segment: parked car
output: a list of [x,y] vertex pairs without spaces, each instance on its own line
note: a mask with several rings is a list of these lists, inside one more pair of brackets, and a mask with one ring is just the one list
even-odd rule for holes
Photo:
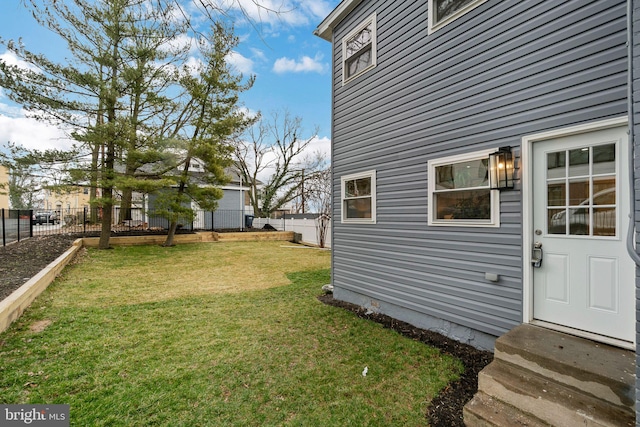
[[32,224],[60,224],[60,219],[57,213],[53,211],[39,211],[34,214],[32,220]]

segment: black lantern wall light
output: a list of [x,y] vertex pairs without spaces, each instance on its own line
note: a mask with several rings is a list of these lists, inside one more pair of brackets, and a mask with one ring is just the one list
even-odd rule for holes
[[506,147],[501,147],[495,152],[489,155],[490,188],[499,190],[512,189],[514,188],[514,183],[513,179],[514,171],[514,160],[511,146],[504,146]]

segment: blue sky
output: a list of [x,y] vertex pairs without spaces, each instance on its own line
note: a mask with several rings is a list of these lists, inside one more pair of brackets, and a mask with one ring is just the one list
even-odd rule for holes
[[[254,22],[253,26],[240,19],[235,22],[235,32],[241,41],[229,61],[244,74],[257,76],[252,89],[242,95],[243,104],[251,111],[260,111],[267,115],[273,111],[288,110],[291,114],[302,118],[304,128],[310,135],[315,127],[319,128],[318,140],[314,144],[314,149],[327,152],[330,146],[331,44],[312,34],[317,25],[338,5],[339,0],[255,0],[269,8],[285,11],[277,15],[255,7],[254,0],[208,0],[227,4],[231,12],[241,5]],[[0,37],[6,40],[22,38],[28,49],[55,58],[64,58],[64,46],[52,33],[40,27],[18,0],[1,0],[0,5]],[[10,141],[32,148],[47,148],[65,146],[63,133],[54,128],[25,117],[20,107],[10,102],[0,87],[0,144]],[[0,58],[9,61],[15,60],[0,45]]]

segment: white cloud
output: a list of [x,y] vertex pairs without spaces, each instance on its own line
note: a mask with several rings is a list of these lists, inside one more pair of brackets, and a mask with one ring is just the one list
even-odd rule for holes
[[325,158],[328,163],[331,159],[331,139],[325,136],[323,137],[317,137],[311,142],[307,148],[307,152],[311,152],[312,154],[319,153]]
[[238,71],[245,75],[250,74],[255,74],[253,70],[254,65],[254,61],[244,56],[238,52],[234,51],[227,55],[226,60],[232,66]]
[[184,62],[182,70],[189,73],[192,76],[197,76],[202,70],[204,65],[203,61],[199,58],[191,56]]
[[5,101],[8,101],[8,97],[4,93],[2,88],[0,88],[0,115],[11,117],[21,117],[24,113],[21,107],[13,105],[6,104]]
[[163,44],[161,48],[168,51],[187,51],[193,53],[197,51],[198,45],[196,39],[186,34],[180,34]]
[[0,60],[4,62],[9,65],[16,66],[23,69],[27,69],[38,72],[38,70],[30,64],[18,58],[14,53],[9,51],[5,51],[4,53],[0,54]]
[[307,14],[313,17],[313,19],[323,19],[329,15],[334,8],[328,1],[299,1],[299,5],[305,12]]
[[263,51],[254,47],[251,47],[250,49],[252,53],[255,58],[262,61],[266,61],[267,59],[267,57]]
[[[30,149],[37,149],[41,150],[54,148],[59,149],[67,149],[71,147],[72,142],[62,130],[49,124],[27,117],[9,117],[0,113],[0,145],[10,142],[18,144]],[[0,111],[7,107],[6,105],[0,104]]]
[[333,8],[329,1],[323,0],[240,0],[225,0],[217,3],[223,9],[231,9],[242,13],[255,23],[275,27],[284,24],[295,26],[302,26],[323,19],[330,13]]
[[310,72],[323,73],[325,69],[324,65],[321,61],[321,55],[316,55],[316,57],[312,58],[308,56],[304,56],[297,61],[296,60],[284,57],[276,60],[273,67],[273,71],[280,74],[291,72],[295,73],[306,72]]

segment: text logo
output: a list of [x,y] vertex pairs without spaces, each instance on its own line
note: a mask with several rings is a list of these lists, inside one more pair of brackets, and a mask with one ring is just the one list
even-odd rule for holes
[[26,404],[22,405],[0,405],[0,426],[25,426],[48,427],[69,427],[69,405],[33,405]]

